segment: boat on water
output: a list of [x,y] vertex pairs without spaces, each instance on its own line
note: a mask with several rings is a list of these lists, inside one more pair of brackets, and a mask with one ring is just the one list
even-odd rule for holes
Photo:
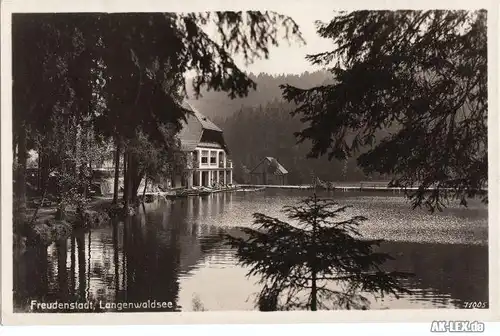
[[237,191],[241,189],[239,186],[227,186],[223,187],[216,188],[202,187],[195,187],[188,189],[186,189],[176,190],[175,194],[177,197],[198,196],[204,196],[216,193],[224,192]]
[[198,192],[197,195],[202,196],[209,195],[213,193],[214,193],[214,191],[208,190],[202,190]]
[[202,196],[211,194],[214,191],[209,190],[197,189],[184,189],[176,192],[176,196],[180,197],[195,196]]

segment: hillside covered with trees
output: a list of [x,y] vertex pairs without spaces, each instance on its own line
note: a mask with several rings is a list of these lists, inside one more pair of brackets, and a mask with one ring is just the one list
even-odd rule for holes
[[311,146],[310,142],[297,143],[294,133],[305,127],[298,117],[293,117],[289,114],[294,108],[294,104],[285,102],[282,98],[282,92],[279,86],[283,84],[291,84],[305,89],[314,86],[327,84],[332,82],[332,75],[323,71],[305,72],[300,75],[273,75],[262,73],[257,75],[253,74],[248,75],[257,85],[256,90],[250,92],[246,98],[230,99],[224,92],[205,91],[200,98],[192,100],[194,106],[211,118],[223,129],[235,167],[234,175],[236,180],[241,183],[248,182],[248,173],[266,156],[275,157],[288,171],[288,183],[297,184],[310,184],[312,173],[323,180],[334,181],[359,181],[372,179],[381,180],[380,176],[366,176],[357,166],[355,156],[345,161],[334,160],[330,161],[325,157],[317,159],[307,158]]
[[314,72],[305,72],[299,75],[295,74],[287,74],[275,75],[264,73],[255,74],[250,72],[247,77],[256,84],[256,88],[249,91],[247,96],[231,99],[226,92],[209,90],[204,89],[200,91],[201,96],[197,98],[189,83],[186,88],[189,100],[193,106],[209,117],[215,120],[230,116],[237,112],[244,107],[256,107],[277,101],[283,101],[282,95],[282,91],[279,86],[285,84],[296,86],[304,89],[333,82],[331,74],[325,71],[316,71]]

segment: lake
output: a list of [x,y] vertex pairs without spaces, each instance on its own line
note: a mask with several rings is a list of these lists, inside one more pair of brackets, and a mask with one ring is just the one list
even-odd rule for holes
[[[76,232],[70,239],[53,244],[46,249],[29,250],[18,260],[14,261],[15,311],[29,311],[33,301],[67,303],[53,311],[73,312],[86,311],[81,302],[92,302],[95,308],[118,311],[117,302],[150,302],[140,307],[128,307],[126,311],[154,311],[239,310],[255,310],[255,294],[261,289],[256,278],[246,278],[247,269],[239,266],[232,250],[222,243],[220,233],[237,231],[237,227],[252,225],[252,213],[259,212],[284,219],[281,207],[291,205],[312,193],[305,190],[263,190],[265,191],[221,193],[202,197],[192,197],[146,204],[137,215],[120,222],[115,221],[108,226],[85,232]],[[405,198],[398,194],[367,192],[336,192],[320,195],[335,198],[341,205],[352,205],[347,214],[366,216],[368,220],[361,226],[361,232],[365,237],[386,240],[380,248],[396,258],[386,264],[386,269],[415,273],[403,284],[414,293],[399,298],[387,297],[371,301],[370,309],[462,308],[466,302],[488,302],[488,207],[473,199],[467,208],[452,206],[437,214],[421,209],[413,210]],[[171,306],[153,307],[153,303],[168,302]]]

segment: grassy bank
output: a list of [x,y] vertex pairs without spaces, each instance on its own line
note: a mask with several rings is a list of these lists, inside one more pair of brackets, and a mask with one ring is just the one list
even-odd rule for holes
[[67,207],[64,215],[62,219],[58,219],[58,211],[56,206],[36,208],[28,208],[22,215],[15,219],[14,224],[14,249],[21,253],[27,246],[34,245],[38,245],[47,246],[56,241],[68,238],[74,229],[79,228],[87,229],[101,226],[108,223],[111,218],[110,213],[118,213],[111,205],[112,201],[112,197],[94,197],[90,202],[84,211],[78,213],[75,207]]

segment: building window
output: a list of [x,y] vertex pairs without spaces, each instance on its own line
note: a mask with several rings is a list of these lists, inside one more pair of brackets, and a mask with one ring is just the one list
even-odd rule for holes
[[210,164],[212,165],[216,165],[217,163],[217,152],[215,151],[211,151],[210,154]]
[[218,157],[219,155],[219,166],[220,168],[224,168],[224,152],[220,151]]
[[208,152],[207,150],[203,150],[201,153],[201,163],[204,164],[208,164]]

